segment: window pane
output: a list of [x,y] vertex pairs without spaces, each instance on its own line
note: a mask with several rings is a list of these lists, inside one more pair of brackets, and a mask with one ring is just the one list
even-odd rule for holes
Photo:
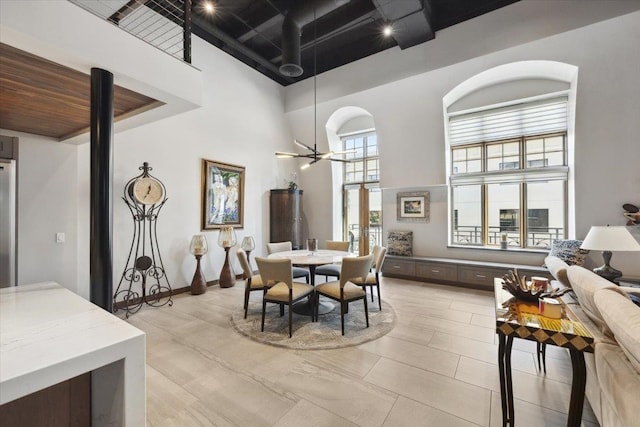
[[503,155],[506,156],[519,156],[520,151],[518,142],[509,142],[511,143],[507,143],[503,144]]
[[467,172],[471,173],[474,172],[481,172],[482,170],[482,165],[481,160],[475,160],[471,161],[467,161]]
[[462,148],[464,149],[453,149],[452,151],[453,155],[452,156],[454,161],[466,160],[466,149]]
[[545,138],[545,151],[549,152],[554,151],[564,151],[564,137],[562,136],[554,136],[556,137]]
[[367,137],[367,156],[371,157],[372,156],[377,156],[378,154],[377,139],[376,135],[371,135]]
[[482,147],[478,146],[474,147],[471,147],[467,149],[467,158],[468,160],[481,159],[482,149]]
[[354,145],[356,152],[354,157],[357,158],[363,158],[364,156],[364,139],[361,137],[355,139],[354,144]]
[[488,241],[487,245],[499,245],[501,232],[507,233],[507,241],[510,246],[520,246],[520,221],[519,217],[520,197],[520,185],[516,183],[512,184],[487,184]]
[[379,176],[378,167],[378,160],[376,159],[370,159],[372,160],[367,160],[367,173],[366,180],[369,181],[374,181],[379,179],[378,174]]
[[527,247],[548,248],[553,240],[565,238],[565,181],[557,181],[539,182],[527,183],[527,206],[528,210],[527,221]]
[[516,169],[520,168],[519,147],[519,142],[508,142],[506,143],[491,144],[487,145],[487,171],[494,171]]
[[462,245],[482,245],[482,215],[481,192],[481,185],[470,185],[466,186],[457,186],[453,188],[453,211],[452,243]]
[[537,167],[556,166],[560,166],[565,164],[564,157],[564,136],[554,136],[554,137],[530,139],[526,141],[526,157],[527,167],[533,168]]
[[460,161],[462,162],[454,162],[453,167],[453,174],[466,173],[467,171],[466,162],[464,161]]
[[527,154],[536,153],[541,153],[544,151],[544,147],[543,140],[541,139],[533,139],[531,140],[527,140],[526,146],[526,150]]

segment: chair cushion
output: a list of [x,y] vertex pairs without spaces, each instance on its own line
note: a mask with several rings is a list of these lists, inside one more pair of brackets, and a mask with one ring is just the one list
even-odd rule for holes
[[293,277],[293,278],[308,277],[309,275],[309,270],[305,268],[301,267],[292,267]]
[[251,289],[261,289],[265,286],[260,275],[255,275],[251,276]]
[[584,249],[579,249],[583,241],[581,240],[570,240],[553,240],[550,251],[548,255],[556,257],[560,259],[569,265],[577,265],[582,266],[589,251]]
[[369,273],[366,278],[364,282],[363,282],[361,278],[355,278],[350,281],[353,282],[353,283],[360,286],[364,284],[369,285],[375,285],[377,284],[376,275],[373,273]]
[[333,276],[338,277],[340,276],[341,265],[337,264],[326,264],[328,265],[323,265],[316,268],[315,273],[317,275]]
[[613,337],[611,330],[603,318],[594,301],[594,296],[596,292],[606,288],[624,295],[623,291],[619,290],[617,286],[589,270],[579,266],[570,266],[567,270],[567,275],[572,288],[575,293],[581,308],[584,312],[593,322],[598,329],[606,336]]
[[567,276],[567,272],[566,271],[569,265],[561,259],[557,257],[553,256],[547,256],[544,263],[549,271],[553,277],[564,285],[569,287],[571,286]]
[[622,295],[614,290],[604,289],[595,293],[594,300],[596,306],[612,332],[616,340],[632,365],[638,374],[640,374],[640,308],[635,305],[628,297]]
[[[340,300],[340,282],[334,281],[335,282],[330,282],[317,286],[316,291],[321,294],[328,296],[335,299]],[[349,282],[344,285],[344,295],[345,299],[351,299],[366,295],[361,287]]]
[[[289,289],[286,283],[280,282],[270,287],[265,296],[267,299],[272,300],[285,302],[289,302]],[[313,287],[305,283],[293,282],[292,291],[292,299],[295,300],[313,292]]]

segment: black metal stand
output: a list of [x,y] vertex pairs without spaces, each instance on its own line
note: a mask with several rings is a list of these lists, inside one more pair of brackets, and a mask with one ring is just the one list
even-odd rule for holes
[[[167,305],[172,306],[172,289],[166,275],[157,240],[157,219],[159,212],[167,200],[166,196],[158,203],[150,206],[139,204],[135,201],[132,191],[132,184],[139,178],[152,176],[148,172],[153,169],[145,161],[140,169],[144,172],[128,181],[124,188],[124,194],[122,198],[131,212],[134,225],[134,233],[127,261],[119,283],[113,298],[114,313],[121,308],[125,310],[127,318],[138,311],[144,303],[151,306],[156,307]],[[153,282],[147,291],[147,282],[148,278]],[[142,286],[140,291],[136,290],[138,282]]]

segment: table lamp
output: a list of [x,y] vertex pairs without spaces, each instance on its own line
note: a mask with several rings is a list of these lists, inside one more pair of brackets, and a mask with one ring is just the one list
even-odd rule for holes
[[640,245],[625,226],[610,226],[592,226],[584,240],[581,246],[582,249],[602,251],[602,255],[604,260],[605,265],[592,269],[595,273],[612,282],[616,279],[622,276],[622,272],[610,266],[613,251],[640,251]]
[[241,248],[246,252],[247,257],[247,261],[249,262],[249,258],[251,251],[255,249],[255,243],[253,237],[249,236],[245,236],[247,237],[244,237],[241,244]]
[[191,240],[189,251],[194,255],[197,261],[197,265],[195,273],[191,283],[190,290],[192,295],[199,295],[205,293],[207,289],[207,284],[201,269],[201,265],[200,261],[202,256],[208,252],[208,248],[206,239],[204,235],[194,235]]
[[221,227],[218,239],[218,245],[225,250],[225,261],[220,274],[219,282],[220,288],[227,288],[235,285],[235,274],[229,262],[229,252],[231,248],[236,245],[237,241],[235,232],[232,226]]

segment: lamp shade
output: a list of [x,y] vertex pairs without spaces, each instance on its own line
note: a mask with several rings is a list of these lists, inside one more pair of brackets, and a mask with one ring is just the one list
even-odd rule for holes
[[237,242],[236,237],[235,231],[234,231],[233,227],[228,226],[220,228],[220,233],[218,237],[218,246],[225,248],[235,246]]
[[254,240],[251,236],[248,236],[244,237],[241,244],[241,248],[246,251],[251,251],[255,249],[255,244]]
[[191,254],[196,255],[203,255],[207,253],[208,249],[207,243],[206,239],[204,235],[194,235],[191,240],[190,246],[190,250]]
[[640,245],[625,226],[592,226],[590,229],[581,246],[582,249],[604,251],[640,251]]

